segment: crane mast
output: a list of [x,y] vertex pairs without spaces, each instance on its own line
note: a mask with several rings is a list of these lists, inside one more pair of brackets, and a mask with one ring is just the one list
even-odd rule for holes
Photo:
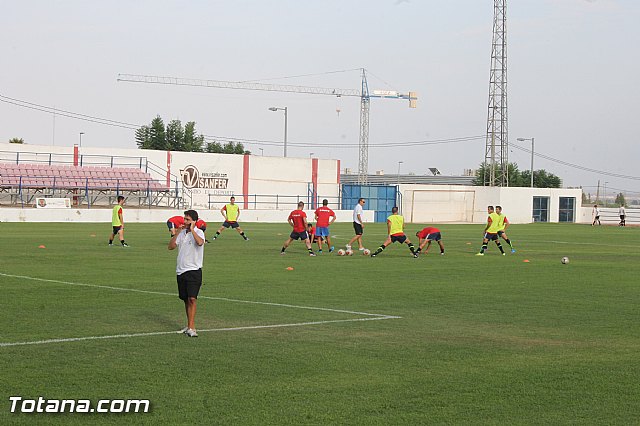
[[238,82],[215,80],[209,80],[161,76],[130,74],[118,74],[117,81],[139,83],[172,85],[232,89],[236,89],[294,93],[319,95],[360,97],[361,101],[360,116],[358,181],[361,185],[367,183],[368,167],[369,121],[370,98],[397,99],[409,100],[409,108],[416,108],[417,94],[413,92],[403,93],[395,91],[380,91],[376,90],[371,94],[368,88],[366,70],[361,68],[361,89],[328,88],[277,84],[269,84],[254,82]]

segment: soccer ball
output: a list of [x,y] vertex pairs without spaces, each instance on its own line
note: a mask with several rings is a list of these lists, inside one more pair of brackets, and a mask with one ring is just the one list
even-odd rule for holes
[[337,252],[338,255],[341,256],[345,256],[346,253],[344,249],[339,249]]
[[369,256],[371,253],[369,249],[364,249],[363,251],[363,255],[365,256]]
[[353,251],[351,249],[347,249],[349,250],[345,250],[347,251],[345,252],[347,256],[349,256],[353,255]]
[[569,258],[565,256],[566,257],[562,257],[561,262],[563,264],[568,264],[569,262]]

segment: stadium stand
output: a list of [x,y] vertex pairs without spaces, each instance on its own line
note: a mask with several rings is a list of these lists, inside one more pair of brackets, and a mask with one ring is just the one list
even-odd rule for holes
[[137,200],[139,205],[173,206],[177,202],[171,194],[171,188],[159,181],[152,178],[150,174],[137,168],[58,165],[23,163],[0,163],[0,195],[3,195],[2,200],[12,204],[29,204],[37,197],[73,197],[74,204],[85,204],[89,206],[96,204],[110,204],[113,198],[122,195]]

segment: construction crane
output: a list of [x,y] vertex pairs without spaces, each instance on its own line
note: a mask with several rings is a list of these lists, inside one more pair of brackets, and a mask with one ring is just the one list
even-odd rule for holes
[[367,79],[366,70],[361,68],[361,89],[345,89],[299,86],[294,85],[268,84],[253,82],[236,82],[213,80],[191,79],[174,77],[128,74],[118,74],[118,81],[140,83],[191,86],[216,88],[254,90],[320,95],[327,95],[339,97],[344,96],[359,97],[361,101],[360,116],[358,184],[367,184],[368,164],[369,129],[369,110],[370,98],[397,99],[409,100],[409,108],[416,108],[417,94],[413,92],[404,93],[388,90],[379,90],[369,91]]

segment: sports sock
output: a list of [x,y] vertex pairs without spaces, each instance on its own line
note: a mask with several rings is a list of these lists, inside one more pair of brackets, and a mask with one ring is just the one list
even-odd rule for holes
[[246,237],[244,232],[240,233],[240,234],[243,238],[244,239],[246,240],[248,238]]
[[498,242],[497,245],[500,251],[500,252],[504,254],[504,250],[501,244],[501,243]]
[[480,253],[484,253],[487,249],[488,248],[487,244],[483,244],[481,249],[480,252]]
[[125,241],[126,240],[122,240],[120,241],[123,246],[126,244]]
[[377,255],[378,254],[382,252],[386,247],[384,245],[380,245],[382,246],[379,246],[377,250],[373,253]]
[[410,250],[412,254],[415,254],[416,253],[415,248],[413,244],[414,243],[409,243],[408,245]]
[[311,254],[313,254],[313,249],[312,248],[308,248],[308,252]]
[[281,250],[281,253],[284,253],[286,249],[287,248],[283,246]]
[[110,239],[109,241],[109,245],[112,245],[113,241],[113,240]]
[[510,240],[511,239],[507,239],[505,240],[511,248],[513,248],[512,244]]

